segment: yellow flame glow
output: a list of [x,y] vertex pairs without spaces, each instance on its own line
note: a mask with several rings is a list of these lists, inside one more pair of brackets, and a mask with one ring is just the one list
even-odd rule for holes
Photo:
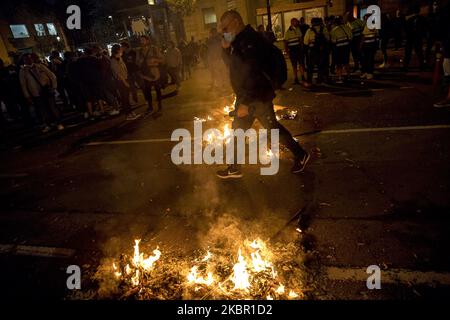
[[247,264],[244,258],[241,253],[241,249],[239,249],[238,254],[238,261],[233,267],[233,274],[231,280],[234,284],[234,290],[247,290],[250,286],[249,278],[249,274],[247,270]]

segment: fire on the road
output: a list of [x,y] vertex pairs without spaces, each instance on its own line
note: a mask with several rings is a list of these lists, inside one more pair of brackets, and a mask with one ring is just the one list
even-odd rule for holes
[[[300,287],[291,288],[281,280],[287,278],[281,275],[272,259],[274,255],[265,242],[258,238],[253,241],[245,240],[234,256],[231,252],[224,252],[220,250],[208,250],[205,254],[194,260],[185,261],[181,258],[172,261],[170,266],[162,259],[164,255],[158,248],[154,249],[152,255],[146,256],[140,249],[140,240],[135,240],[133,255],[122,254],[120,259],[112,261],[109,268],[105,268],[101,276],[108,276],[105,272],[109,272],[110,277],[115,279],[117,288],[137,294],[145,292],[144,299],[159,299],[173,297],[195,299],[298,299],[304,298]],[[180,292],[176,293],[172,292],[165,295],[155,293],[161,290],[161,283],[166,283],[170,278],[173,283],[167,287]],[[167,270],[166,274],[160,270]],[[281,273],[285,272],[283,267]]]

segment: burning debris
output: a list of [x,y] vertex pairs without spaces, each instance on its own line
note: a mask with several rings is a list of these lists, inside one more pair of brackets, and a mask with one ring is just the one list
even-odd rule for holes
[[100,298],[139,299],[245,299],[269,300],[276,299],[300,299],[304,298],[302,291],[302,277],[300,264],[293,255],[296,250],[289,246],[270,248],[262,239],[257,239],[251,242],[246,239],[235,254],[228,250],[218,247],[201,254],[197,251],[193,257],[184,257],[173,252],[162,252],[157,248],[153,250],[152,255],[147,256],[140,250],[140,240],[135,240],[133,254],[123,254],[117,259],[108,259],[104,264],[100,266],[95,277],[100,286],[98,294]]

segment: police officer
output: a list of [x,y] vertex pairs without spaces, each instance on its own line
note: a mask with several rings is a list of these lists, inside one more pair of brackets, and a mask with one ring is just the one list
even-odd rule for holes
[[307,80],[305,84],[304,84],[306,88],[310,88],[312,85],[312,81],[313,77],[314,67],[317,66],[318,70],[318,76],[317,83],[320,84],[328,76],[328,49],[330,38],[329,34],[321,18],[313,18],[311,21],[312,26],[305,35],[304,40],[304,45],[308,47],[308,61]]
[[347,78],[350,73],[349,67],[350,47],[350,43],[352,39],[352,31],[349,26],[344,24],[342,17],[338,16],[335,19],[335,26],[332,30],[330,36],[332,45],[333,55],[333,60],[335,64],[336,68],[336,75],[337,79],[336,83],[343,83],[343,71],[345,70]]
[[362,35],[362,44],[361,48],[362,58],[362,72],[361,79],[365,79],[369,80],[373,79],[374,66],[375,62],[375,55],[377,51],[378,47],[378,31],[375,29],[369,29],[367,25],[367,20],[372,14],[367,14],[363,17],[366,23]]
[[304,70],[304,66],[301,59],[302,55],[302,34],[299,25],[299,20],[294,17],[291,21],[291,25],[286,32],[284,39],[286,51],[289,55],[291,63],[293,68],[294,76],[294,84],[300,84],[298,77],[298,70],[300,70],[300,73],[303,79]]
[[352,56],[354,63],[354,71],[359,71],[361,54],[360,54],[362,39],[362,35],[365,25],[363,21],[359,19],[355,18],[349,13],[347,13],[347,25],[351,28],[352,32],[351,49]]

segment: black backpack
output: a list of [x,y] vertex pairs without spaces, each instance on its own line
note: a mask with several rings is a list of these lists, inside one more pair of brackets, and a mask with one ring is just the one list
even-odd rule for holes
[[286,61],[282,51],[272,43],[266,42],[267,44],[268,55],[267,56],[269,60],[264,64],[265,74],[269,77],[271,82],[274,89],[281,89],[284,84],[287,80],[288,76],[287,67]]
[[314,50],[323,50],[326,48],[327,44],[327,40],[323,32],[324,28],[322,25],[319,32],[318,33],[314,27],[312,27],[312,31],[313,31],[315,35],[315,39],[313,47]]

